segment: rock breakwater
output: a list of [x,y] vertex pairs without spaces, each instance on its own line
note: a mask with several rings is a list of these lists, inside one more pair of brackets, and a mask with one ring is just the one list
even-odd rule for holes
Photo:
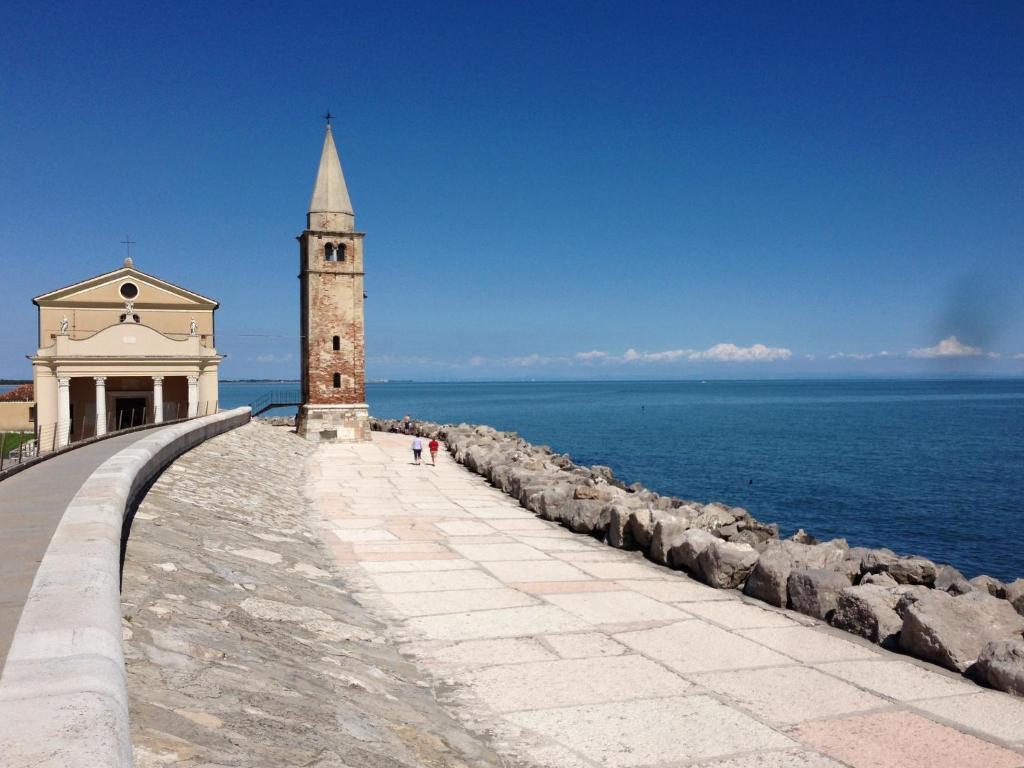
[[[806,614],[885,647],[940,665],[998,689],[1024,696],[1024,577],[1008,585],[986,575],[967,580],[957,569],[922,557],[849,545],[843,538],[820,542],[802,530],[788,540],[780,540],[778,526],[757,520],[747,510],[719,502],[707,503],[659,495],[639,484],[625,485],[607,466],[582,466],[546,446],[534,446],[513,433],[482,426],[413,422],[412,429],[418,435],[444,440],[455,460],[486,479],[543,519],[555,521],[578,533],[592,535],[614,547],[641,551],[649,560],[684,572],[716,588],[740,590],[756,599]],[[399,421],[374,419],[374,430],[400,433],[406,427]]]

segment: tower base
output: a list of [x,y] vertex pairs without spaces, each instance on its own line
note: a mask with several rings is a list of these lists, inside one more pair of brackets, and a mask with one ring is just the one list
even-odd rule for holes
[[298,434],[308,440],[314,442],[359,442],[371,440],[371,431],[367,404],[304,404],[299,409],[296,425]]

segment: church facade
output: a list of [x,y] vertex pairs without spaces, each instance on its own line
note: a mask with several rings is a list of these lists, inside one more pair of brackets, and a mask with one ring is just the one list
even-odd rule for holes
[[300,257],[301,404],[297,419],[297,433],[309,440],[319,442],[368,441],[371,437],[365,391],[364,282],[363,233],[356,231],[354,213],[331,128],[328,124],[304,231],[298,237]]
[[153,423],[216,412],[218,399],[218,368],[222,359],[214,345],[214,315],[219,302],[137,270],[129,258],[121,268],[33,298],[38,310],[39,349],[31,357],[35,402],[35,423],[42,448],[61,447],[73,441],[140,424]]

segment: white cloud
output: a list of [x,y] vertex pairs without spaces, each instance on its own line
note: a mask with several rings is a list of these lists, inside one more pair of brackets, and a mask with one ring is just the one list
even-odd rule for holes
[[292,360],[292,353],[288,353],[280,355],[269,353],[267,354],[262,354],[255,357],[255,361],[261,363],[267,363],[288,362]]
[[1014,355],[1014,359],[1024,359],[1024,353],[1016,353],[1018,354]]
[[748,347],[740,347],[731,343],[720,343],[702,352],[689,353],[688,360],[708,360],[730,362],[768,362],[780,360],[787,360],[792,357],[792,351],[786,348],[773,348],[759,343]]
[[592,362],[602,360],[609,356],[606,352],[598,350],[594,350],[590,351],[577,353],[575,356],[576,359],[585,362]]
[[918,358],[967,357],[983,355],[984,351],[980,348],[963,344],[954,336],[950,336],[934,346],[910,350],[908,356]]

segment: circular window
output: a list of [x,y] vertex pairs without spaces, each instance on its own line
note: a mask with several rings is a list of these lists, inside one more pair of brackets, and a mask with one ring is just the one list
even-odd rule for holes
[[120,286],[120,294],[124,299],[129,300],[135,299],[139,294],[138,288],[134,283],[126,282]]

